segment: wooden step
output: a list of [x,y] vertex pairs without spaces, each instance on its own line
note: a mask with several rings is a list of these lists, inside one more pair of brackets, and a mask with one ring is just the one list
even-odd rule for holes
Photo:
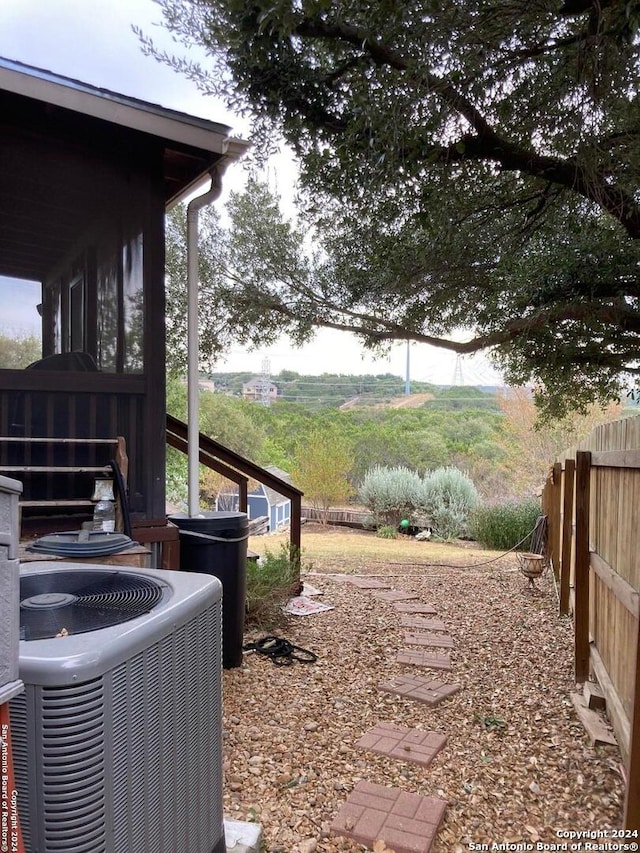
[[90,500],[65,500],[63,499],[59,500],[53,499],[51,500],[38,500],[20,501],[18,506],[27,508],[38,507],[75,507],[92,506],[95,504]]
[[106,473],[112,470],[109,466],[40,466],[18,465],[0,466],[0,471],[4,472],[35,473]]
[[595,711],[589,709],[583,695],[575,692],[571,694],[571,699],[578,715],[593,745],[617,745],[617,741],[603,720],[601,715]]

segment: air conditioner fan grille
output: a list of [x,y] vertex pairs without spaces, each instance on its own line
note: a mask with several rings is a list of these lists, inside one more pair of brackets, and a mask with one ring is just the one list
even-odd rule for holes
[[20,580],[20,637],[24,640],[48,639],[61,633],[74,634],[97,630],[119,624],[148,613],[166,597],[169,587],[157,580],[129,572],[96,570],[76,571],[52,572],[22,576]]

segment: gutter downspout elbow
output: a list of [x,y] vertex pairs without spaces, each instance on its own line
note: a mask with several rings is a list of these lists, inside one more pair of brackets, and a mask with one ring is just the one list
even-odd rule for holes
[[198,215],[200,210],[217,200],[220,196],[222,188],[221,171],[217,165],[211,172],[211,185],[208,191],[190,201],[187,208],[187,327],[188,373],[187,381],[188,391],[187,411],[188,431],[188,513],[191,518],[200,514],[199,489],[199,346],[198,319]]

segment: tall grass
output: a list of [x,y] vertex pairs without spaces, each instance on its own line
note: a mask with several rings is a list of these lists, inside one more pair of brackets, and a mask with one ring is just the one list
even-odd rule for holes
[[274,553],[266,549],[263,555],[257,560],[247,560],[247,582],[246,593],[247,615],[249,619],[262,617],[267,611],[272,611],[277,608],[295,593],[293,588],[300,575],[300,555],[288,543],[281,543],[279,553]]
[[[486,548],[498,550],[508,550],[512,548],[532,531],[541,512],[540,504],[537,498],[529,498],[519,501],[511,501],[493,505],[486,505],[478,507],[474,512],[471,519],[470,530],[471,535]],[[531,538],[527,537],[518,550],[526,551],[530,546]]]

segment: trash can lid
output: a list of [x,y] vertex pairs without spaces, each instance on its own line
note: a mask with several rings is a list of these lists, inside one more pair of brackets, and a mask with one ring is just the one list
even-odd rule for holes
[[212,518],[217,519],[240,518],[247,518],[247,513],[236,511],[203,511],[197,515],[193,516],[183,512],[173,513],[167,517],[171,520],[188,520],[201,521]]
[[248,529],[248,515],[243,512],[219,511],[221,512],[207,511],[197,516],[190,516],[186,513],[178,513],[170,515],[168,519],[176,524],[181,530],[205,533],[219,533],[225,531],[230,531],[234,533]]

